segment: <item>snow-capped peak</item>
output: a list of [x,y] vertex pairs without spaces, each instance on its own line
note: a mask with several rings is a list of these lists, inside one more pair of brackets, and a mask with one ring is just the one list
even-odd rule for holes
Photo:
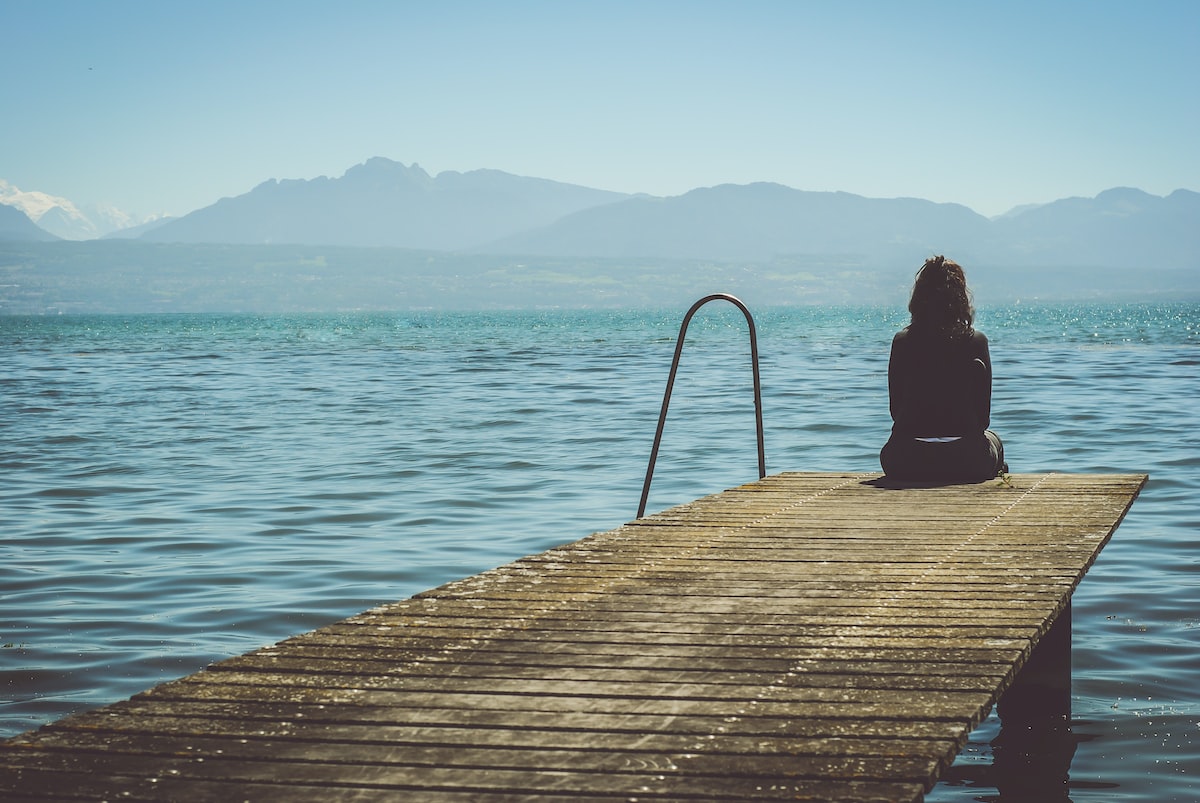
[[0,178],[0,203],[18,208],[43,229],[65,239],[80,240],[93,239],[115,231],[147,222],[109,205],[93,205],[80,208],[68,199],[38,191],[25,191]]

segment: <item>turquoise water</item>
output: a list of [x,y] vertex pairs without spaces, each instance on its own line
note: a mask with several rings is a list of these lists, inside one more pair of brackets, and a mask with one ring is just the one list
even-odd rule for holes
[[[11,735],[78,710],[114,701],[209,663],[634,518],[682,309],[665,311],[267,316],[0,317],[0,736]],[[1013,472],[1149,472],[1152,480],[1074,598],[1074,741],[1070,794],[1073,801],[1193,801],[1200,798],[1200,556],[1196,544],[1200,521],[1200,305],[984,307],[977,323],[991,337],[996,377],[993,425],[1004,437]],[[886,368],[889,336],[905,320],[901,310],[796,308],[755,310],[761,353],[768,470],[878,470],[877,453],[888,432]],[[648,507],[653,511],[757,477],[745,323],[733,307],[708,306],[692,324]],[[995,716],[981,727],[931,801],[996,800],[989,744],[998,727]]]

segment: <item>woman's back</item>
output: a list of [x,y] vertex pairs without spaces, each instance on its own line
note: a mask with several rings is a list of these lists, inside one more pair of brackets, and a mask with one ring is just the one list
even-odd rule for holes
[[904,437],[937,437],[975,435],[984,431],[990,423],[991,365],[987,338],[982,332],[972,331],[969,336],[949,338],[907,327],[894,337],[889,364],[889,384],[890,406],[896,432]]

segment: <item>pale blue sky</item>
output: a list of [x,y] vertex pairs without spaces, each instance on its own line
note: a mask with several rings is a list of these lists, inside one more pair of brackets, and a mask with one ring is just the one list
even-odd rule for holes
[[528,1],[250,2],[0,0],[5,75],[0,83],[0,179],[83,203],[106,202],[135,213],[185,213],[273,178],[335,176],[375,155],[420,165],[430,172],[490,168],[619,191],[671,195],[712,184],[775,181],[804,190],[843,190],[873,197],[913,196],[962,203],[988,216],[1022,205],[1131,185],[1159,195],[1200,185],[1200,3],[1193,0],[947,2],[843,0],[778,2]]

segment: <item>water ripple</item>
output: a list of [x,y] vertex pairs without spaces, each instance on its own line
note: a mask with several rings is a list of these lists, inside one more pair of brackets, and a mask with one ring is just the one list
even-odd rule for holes
[[[128,695],[203,665],[628,520],[634,516],[681,312],[563,312],[534,313],[0,318],[0,531],[4,531],[0,612],[0,736]],[[1196,506],[1200,483],[1196,305],[1023,307],[980,311],[980,325],[991,337],[996,374],[993,426],[1004,436],[1013,471],[1150,471],[1152,481],[1074,597],[1076,750],[1071,772],[1071,800],[1195,800],[1200,717],[1194,669],[1200,633]],[[904,317],[894,310],[757,310],[768,470],[878,470],[877,451],[887,435],[886,345]],[[649,502],[658,510],[756,477],[752,392],[741,315],[705,311],[693,321]],[[930,802],[995,799],[975,767],[988,765],[995,722],[989,719]]]

